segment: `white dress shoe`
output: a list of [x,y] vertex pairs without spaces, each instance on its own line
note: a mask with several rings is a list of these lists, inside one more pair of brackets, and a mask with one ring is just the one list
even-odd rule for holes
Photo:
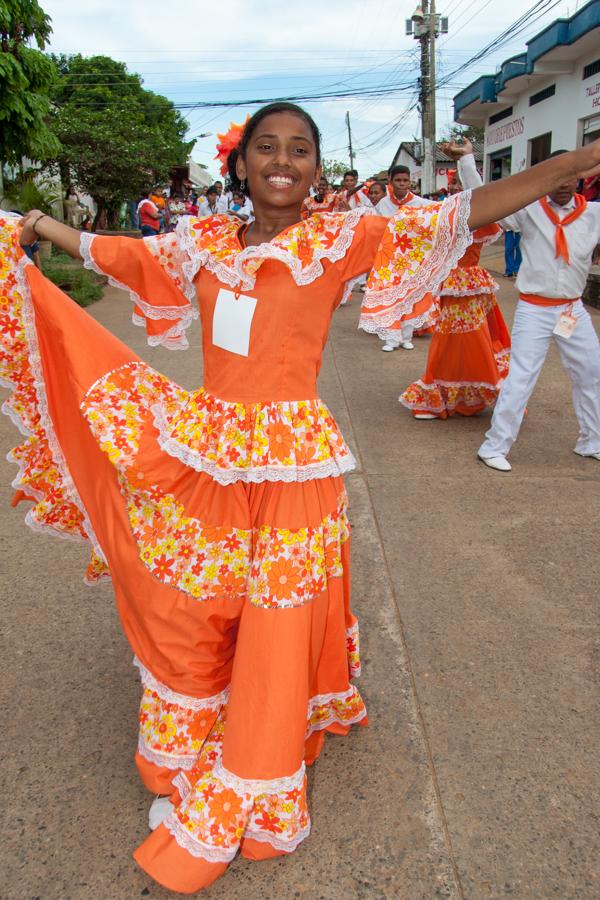
[[156,830],[159,826],[173,811],[175,807],[173,805],[167,797],[157,797],[151,805],[149,812],[149,827],[151,831]]
[[402,341],[400,346],[405,350],[413,350],[414,348],[414,344],[410,341]]
[[381,348],[382,351],[387,352],[391,352],[396,350],[398,346],[397,344],[384,343]]
[[506,472],[511,471],[512,467],[508,461],[504,456],[497,456],[489,458],[484,458],[478,455],[478,458],[487,466],[498,471]]
[[423,420],[432,420],[437,418],[438,417],[433,414],[427,413],[415,413],[414,415],[413,413],[413,418]]

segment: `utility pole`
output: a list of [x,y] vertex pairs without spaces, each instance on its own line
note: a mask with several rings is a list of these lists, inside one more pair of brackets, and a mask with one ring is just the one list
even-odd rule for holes
[[423,195],[433,193],[436,189],[436,72],[435,48],[437,35],[448,32],[448,19],[440,17],[436,12],[434,0],[421,0],[414,12],[411,19],[406,21],[406,32],[413,35],[421,43],[420,64],[420,86],[419,97],[422,133],[422,170],[421,187]]
[[346,121],[348,132],[348,139],[349,143],[348,145],[350,161],[350,168],[354,170],[354,161],[355,155],[353,150],[352,141],[352,137],[350,121],[350,115],[348,110],[346,113]]

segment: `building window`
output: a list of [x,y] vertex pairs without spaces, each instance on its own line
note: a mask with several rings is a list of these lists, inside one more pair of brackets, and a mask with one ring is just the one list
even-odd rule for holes
[[530,96],[529,101],[529,107],[533,106],[555,95],[556,84],[553,84],[543,89],[535,94]]
[[587,65],[583,69],[583,73],[582,78],[584,80],[600,73],[600,59],[599,59]]
[[512,148],[508,148],[497,151],[489,155],[489,181],[499,180],[511,174]]
[[545,160],[550,156],[551,148],[552,133],[549,132],[529,140],[528,145],[528,149],[529,165],[534,165]]
[[511,106],[506,109],[493,115],[489,119],[489,125],[492,125],[506,118],[510,117],[513,113],[513,107]]
[[583,144],[584,146],[600,138],[600,116],[595,116],[583,121]]

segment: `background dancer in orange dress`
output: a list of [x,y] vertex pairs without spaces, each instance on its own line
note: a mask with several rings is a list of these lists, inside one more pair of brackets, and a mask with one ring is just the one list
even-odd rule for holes
[[[510,351],[510,336],[495,297],[496,284],[486,269],[479,266],[481,251],[485,244],[496,239],[502,233],[498,225],[492,225],[474,232],[472,244],[442,286],[439,296],[440,313],[435,325],[428,354],[425,374],[406,389],[400,397],[400,402],[411,410],[416,419],[446,418],[456,413],[467,416],[473,415],[494,404],[508,370]],[[473,151],[467,139],[461,147],[453,142],[445,149],[456,159]],[[453,172],[449,182],[449,191],[452,196],[463,189],[457,173]],[[482,185],[480,176],[472,187]]]
[[[389,168],[387,191],[383,198],[377,203],[376,211],[380,215],[391,216],[396,214],[401,209],[425,206],[431,202],[415,194],[411,189],[411,180],[409,168],[403,165],[397,165]],[[392,352],[400,347],[406,350],[414,350],[414,345],[412,341],[414,330],[411,325],[405,324],[402,328],[390,333],[384,341],[381,350],[385,352]]]
[[600,162],[600,145],[592,145],[519,176],[389,220],[357,211],[299,219],[302,202],[320,167],[319,132],[304,110],[278,103],[257,112],[244,128],[235,174],[248,185],[256,220],[244,226],[227,216],[181,218],[175,232],[144,240],[81,235],[36,210],[27,215],[20,240],[48,239],[131,292],[135,322],[146,326],[150,344],[182,348],[198,297],[203,330],[206,387],[189,393],[143,362],[47,281],[20,250],[15,217],[0,219],[1,372],[13,390],[5,408],[28,435],[11,456],[19,465],[16,487],[35,504],[27,516],[33,528],[90,541],[89,581],[111,574],[122,625],[137,658],[143,684],[137,764],[146,786],[167,798],[154,805],[153,830],[134,856],[155,879],[172,890],[193,893],[215,881],[238,851],[253,860],[292,852],[310,832],[305,767],[318,757],[326,731],[344,735],[352,724],[366,724],[365,706],[351,678],[358,673],[358,630],[349,605],[349,531],[342,474],[353,466],[352,455],[317,392],[316,380],[333,310],[343,282],[372,268],[360,326],[377,334],[399,321],[426,317],[431,295],[464,253],[473,230],[545,193],[569,174]]

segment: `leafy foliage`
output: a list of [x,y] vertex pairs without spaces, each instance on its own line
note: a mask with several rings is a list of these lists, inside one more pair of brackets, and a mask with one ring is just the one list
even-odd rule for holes
[[88,306],[101,298],[103,291],[103,280],[93,273],[83,268],[81,264],[71,259],[67,254],[53,250],[51,257],[42,261],[43,274],[65,292],[82,307]]
[[342,181],[344,173],[349,170],[349,164],[336,160],[323,160],[322,163],[324,177],[331,183],[338,183]]
[[84,57],[54,57],[59,76],[52,95],[55,106],[52,127],[62,146],[58,159],[63,180],[71,181],[94,198],[100,212],[106,209],[114,221],[119,205],[125,200],[138,197],[142,190],[167,179],[172,166],[185,163],[192,145],[184,140],[187,123],[169,100],[144,89],[139,75],[128,73],[126,65],[104,56]]
[[443,140],[445,141],[453,138],[459,140],[464,137],[468,138],[472,142],[484,143],[485,128],[477,126],[453,124],[449,129],[447,136]]
[[56,185],[48,184],[39,178],[38,173],[34,171],[29,171],[19,175],[14,179],[4,179],[4,194],[11,207],[25,213],[32,209],[38,209],[50,215],[55,215],[54,207],[62,201]]
[[[18,163],[23,155],[33,160],[46,160],[56,155],[59,149],[59,142],[47,126],[49,107],[48,91],[55,76],[54,63],[42,52],[51,32],[50,19],[35,0],[0,0],[0,159],[10,163]],[[34,40],[40,49],[36,50],[27,44]]]

